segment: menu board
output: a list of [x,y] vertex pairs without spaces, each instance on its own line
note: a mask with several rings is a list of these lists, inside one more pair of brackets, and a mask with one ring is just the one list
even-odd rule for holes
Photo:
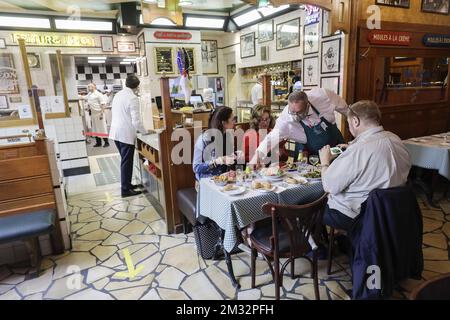
[[155,59],[156,67],[155,65],[156,73],[164,73],[162,72],[170,73],[174,73],[172,48],[168,47],[156,47],[155,50]]

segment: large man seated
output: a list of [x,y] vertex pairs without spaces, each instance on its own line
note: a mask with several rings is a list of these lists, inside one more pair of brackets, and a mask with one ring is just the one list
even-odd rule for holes
[[399,137],[392,133],[384,130],[380,123],[381,119],[381,113],[376,103],[371,101],[360,101],[349,107],[347,116],[350,132],[355,138],[341,155],[331,163],[332,156],[328,145],[322,148],[319,153],[323,170],[322,174],[324,190],[329,193],[328,204],[324,216],[324,223],[335,228],[350,231],[356,218],[360,214],[362,204],[366,201],[370,192],[375,189],[383,189],[405,185],[411,166],[410,156]]

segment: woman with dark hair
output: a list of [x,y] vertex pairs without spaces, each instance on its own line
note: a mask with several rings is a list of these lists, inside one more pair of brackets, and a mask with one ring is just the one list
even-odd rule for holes
[[[255,153],[256,149],[259,145],[260,139],[260,130],[266,130],[265,134],[269,133],[273,129],[275,125],[275,120],[271,113],[271,108],[267,106],[261,105],[256,105],[253,109],[250,121],[250,129],[244,134],[243,143],[243,149],[245,158],[245,162],[248,163]],[[287,161],[288,157],[288,153],[284,146],[285,142],[279,143],[279,161]]]
[[[197,181],[202,178],[220,174],[226,172],[228,168],[228,166],[233,165],[236,159],[233,146],[234,142],[234,135],[229,135],[231,139],[227,139],[226,130],[234,130],[235,122],[233,112],[231,108],[224,106],[213,109],[208,122],[208,128],[197,140],[194,147],[193,168]],[[226,145],[230,145],[229,149]],[[228,150],[230,154],[226,154]]]

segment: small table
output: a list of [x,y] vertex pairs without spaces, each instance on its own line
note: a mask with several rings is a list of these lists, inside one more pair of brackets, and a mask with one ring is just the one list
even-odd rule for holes
[[[404,144],[410,153],[412,165],[426,169],[435,170],[442,176],[450,181],[450,143],[445,143],[445,133],[428,136],[408,139],[403,141]],[[433,204],[432,200],[433,192],[432,188],[424,187],[423,183],[420,183],[425,190],[429,202],[432,206]],[[449,136],[449,142],[450,140],[450,134]]]
[[294,185],[287,188],[280,187],[278,182],[273,182],[273,185],[277,186],[275,190],[271,192],[262,192],[247,188],[243,194],[234,196],[226,194],[220,190],[224,187],[217,186],[210,178],[205,178],[200,180],[199,190],[197,204],[197,210],[203,217],[207,217],[214,221],[224,232],[222,243],[229,273],[231,280],[235,286],[239,287],[234,275],[231,260],[230,253],[237,243],[239,230],[257,221],[268,218],[261,210],[262,205],[268,202],[284,204],[303,204],[313,202],[322,196],[324,192],[321,181],[313,182],[303,185]]

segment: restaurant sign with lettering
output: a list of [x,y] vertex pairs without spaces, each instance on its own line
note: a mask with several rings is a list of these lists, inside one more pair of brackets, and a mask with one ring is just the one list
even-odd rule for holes
[[22,33],[12,33],[12,43],[18,43],[18,39],[24,38],[27,45],[42,46],[47,46],[70,47],[94,47],[96,46],[94,37],[87,35],[66,34],[44,33],[28,33],[26,32]]
[[386,45],[409,46],[411,42],[411,33],[407,32],[386,31],[376,30],[372,30],[368,36],[368,41],[372,44]]
[[154,33],[154,37],[158,39],[162,39],[181,40],[189,40],[192,38],[192,34],[188,32],[184,32],[166,31],[155,31]]
[[432,47],[450,47],[450,35],[430,34],[426,34],[423,39],[423,42],[425,46]]

